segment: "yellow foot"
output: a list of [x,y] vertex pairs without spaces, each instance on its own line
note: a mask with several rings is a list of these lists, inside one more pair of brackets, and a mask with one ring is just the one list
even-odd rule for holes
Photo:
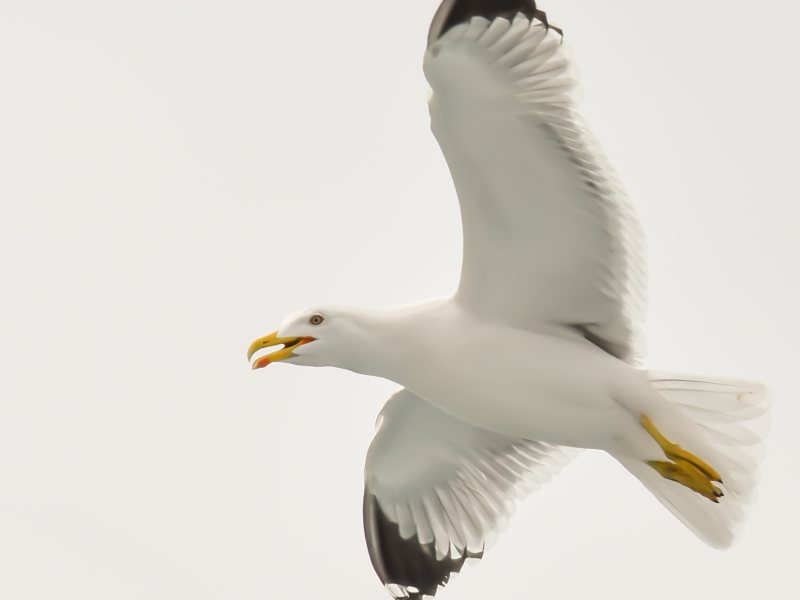
[[640,419],[643,427],[659,445],[667,458],[674,462],[662,461],[649,461],[648,464],[666,478],[677,482],[717,503],[723,492],[711,482],[722,482],[720,474],[712,467],[700,458],[667,439],[655,426],[649,417],[642,415]]
[[721,489],[712,483],[710,479],[692,463],[681,460],[675,462],[661,461],[649,461],[648,464],[658,472],[663,477],[681,484],[698,493],[715,503],[719,503],[719,498],[724,495]]

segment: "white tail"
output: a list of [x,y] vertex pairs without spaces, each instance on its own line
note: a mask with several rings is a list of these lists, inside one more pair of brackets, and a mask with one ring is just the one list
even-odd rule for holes
[[763,443],[769,424],[768,414],[770,403],[765,386],[752,382],[651,372],[649,376],[652,386],[672,405],[697,425],[713,455],[708,457],[723,474],[725,496],[716,504],[683,486],[664,478],[645,462],[624,454],[614,454],[621,464],[639,479],[668,509],[705,542],[718,549],[730,546],[746,514],[746,506],[752,499],[757,480],[756,472],[763,455]]

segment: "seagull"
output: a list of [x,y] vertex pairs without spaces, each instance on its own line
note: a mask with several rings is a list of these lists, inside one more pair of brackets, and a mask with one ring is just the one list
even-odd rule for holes
[[643,234],[630,200],[577,110],[575,79],[561,29],[552,25],[533,0],[444,0],[432,20],[423,67],[432,91],[429,102],[431,128],[446,158],[459,200],[464,239],[461,278],[454,295],[393,309],[366,310],[335,306],[314,306],[288,315],[275,332],[255,340],[247,352],[255,370],[277,362],[308,366],[329,366],[385,378],[403,387],[384,404],[366,460],[363,511],[366,542],[374,569],[392,598],[432,598],[469,559],[479,559],[507,524],[517,502],[546,483],[582,449],[600,449],[610,454],[696,535],[716,549],[731,545],[753,497],[769,405],[766,388],[757,382],[647,371],[639,366],[646,288]]

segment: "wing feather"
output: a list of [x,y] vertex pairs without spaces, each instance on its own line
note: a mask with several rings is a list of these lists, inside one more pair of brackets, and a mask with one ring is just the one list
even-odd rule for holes
[[542,443],[509,438],[462,422],[404,389],[391,398],[382,410],[377,431],[368,453],[365,472],[364,524],[367,543],[374,567],[382,581],[396,598],[417,598],[434,595],[438,586],[446,584],[451,573],[459,572],[467,558],[480,558],[486,548],[505,527],[517,500],[545,483],[577,452]]
[[[576,108],[577,87],[561,35],[543,21],[543,14],[528,0],[497,4],[495,12],[489,10],[493,3],[473,2],[479,15],[470,17],[464,1],[444,2],[437,17],[440,21],[455,13],[466,15],[463,22],[446,21],[450,27],[432,38],[425,59],[425,72],[433,91],[430,102],[432,129],[447,159],[460,201],[464,234],[464,258],[457,300],[480,317],[520,328],[536,329],[544,325],[566,326],[581,331],[587,338],[619,358],[633,362],[641,352],[640,326],[644,316],[646,284],[643,236],[636,215],[618,179]],[[509,12],[512,6],[519,7],[516,16]]]

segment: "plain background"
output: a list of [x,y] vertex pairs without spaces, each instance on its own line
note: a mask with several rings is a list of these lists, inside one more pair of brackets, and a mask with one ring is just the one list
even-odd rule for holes
[[[2,264],[0,376],[0,597],[16,600],[384,598],[361,537],[362,464],[378,409],[396,385],[333,370],[277,366],[252,374],[244,357],[249,341],[274,329],[287,312],[314,303],[388,306],[451,292],[457,282],[461,238],[456,199],[444,161],[429,131],[421,57],[435,1],[79,1],[1,0],[0,7],[0,260]],[[510,528],[479,567],[467,569],[441,598],[709,598],[784,597],[797,583],[798,429],[798,169],[797,5],[783,0],[641,1],[551,0],[540,4],[564,30],[583,76],[585,113],[639,208],[650,246],[649,367],[754,378],[768,382],[774,393],[774,426],[760,496],[738,546],[724,554],[705,548],[608,456],[587,452],[552,484],[522,504]]]

